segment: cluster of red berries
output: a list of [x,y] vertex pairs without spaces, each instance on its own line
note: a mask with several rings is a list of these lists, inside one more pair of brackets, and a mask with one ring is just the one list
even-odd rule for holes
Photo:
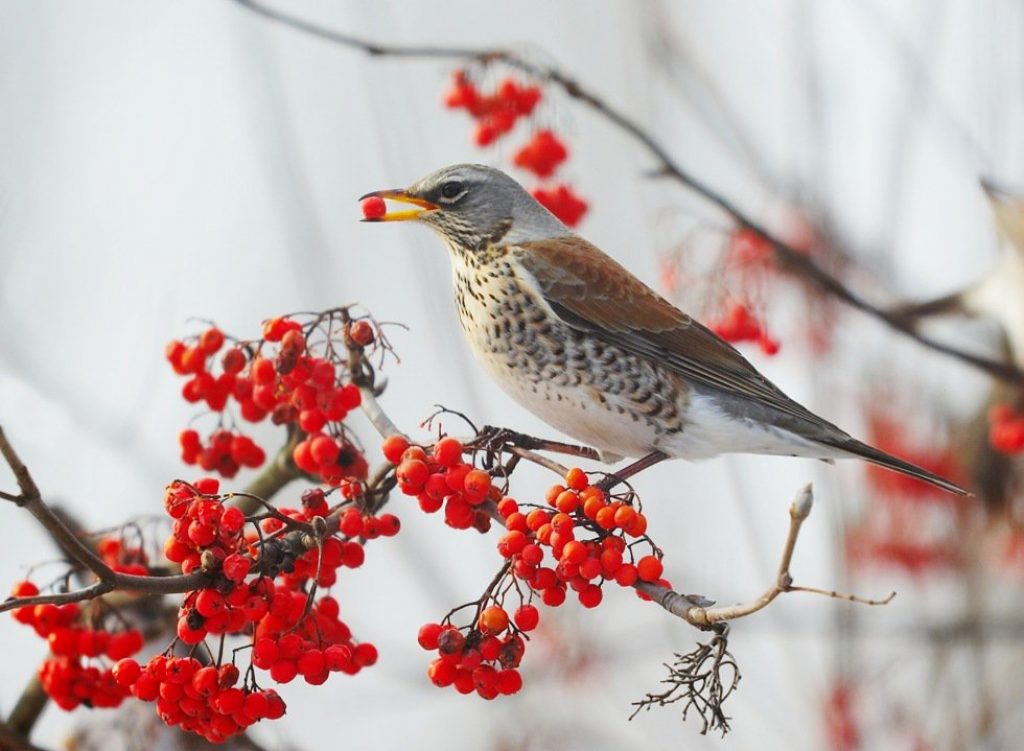
[[126,546],[121,540],[114,537],[105,537],[97,545],[97,553],[107,566],[116,572],[131,575],[149,575],[148,557],[142,548],[135,546]]
[[[339,531],[345,540],[332,536],[323,540],[322,545],[306,551],[294,559],[279,575],[282,583],[294,591],[299,591],[309,581],[320,587],[332,587],[337,579],[337,571],[340,567],[359,568],[366,558],[363,546],[359,540],[368,540],[396,535],[400,528],[400,520],[391,513],[378,516],[367,515],[354,507],[349,507],[339,517]],[[279,508],[278,513],[300,522],[311,522],[317,517],[324,518],[329,514],[329,509],[324,492],[319,488],[313,488],[303,493],[301,509]],[[260,523],[264,535],[273,535],[284,529],[284,522],[277,518],[266,518]],[[356,484],[352,483],[342,487],[355,488]],[[250,538],[250,542],[255,544],[255,538]]]
[[989,425],[989,441],[993,448],[1003,453],[1014,454],[1024,452],[1024,413],[1017,412],[1008,404],[1000,404],[992,407],[988,413]]
[[[424,447],[410,445],[406,437],[395,435],[384,440],[383,455],[396,466],[397,486],[407,495],[416,495],[422,509],[431,514],[444,507],[446,524],[458,528],[488,528],[490,520],[479,507],[487,501],[494,502],[507,530],[497,544],[499,553],[510,562],[510,575],[526,583],[549,607],[563,604],[571,587],[584,607],[595,608],[603,599],[602,583],[611,580],[624,587],[643,582],[672,587],[662,576],[664,567],[658,555],[646,555],[633,562],[629,538],[644,538],[648,519],[630,503],[608,495],[602,488],[591,484],[585,472],[575,467],[568,472],[564,484],[550,487],[546,498],[549,508],[522,509],[515,499],[503,496],[488,474],[463,460],[465,448],[458,440],[448,436],[437,441],[428,453]],[[476,692],[485,699],[517,692],[523,683],[517,669],[526,647],[520,635],[537,627],[540,612],[530,602],[522,603],[511,618],[499,601],[480,609],[477,621],[460,629],[448,623],[424,625],[418,639],[423,648],[440,653],[427,672],[437,686],[453,685],[462,693]],[[543,565],[549,551],[552,565]]]
[[[75,603],[61,605],[47,604],[19,608],[12,611],[15,619],[24,624],[32,626],[38,635],[47,640],[51,654],[41,665],[38,674],[42,687],[58,706],[69,711],[80,705],[98,708],[110,708],[119,706],[129,693],[116,682],[111,670],[100,662],[101,658],[120,660],[138,652],[144,646],[141,633],[134,629],[112,632],[102,628],[91,628],[84,626],[81,608]],[[15,585],[11,594],[16,597],[30,597],[39,594],[38,588],[28,580]],[[90,664],[89,660],[96,660],[97,664]]]
[[[506,498],[499,503],[498,510],[504,519],[507,532],[498,543],[498,551],[504,557],[513,561],[512,572],[538,593],[545,604],[556,607],[565,601],[568,587],[573,590],[584,607],[594,608],[603,600],[602,583],[611,580],[622,586],[631,586],[640,581],[670,586],[662,577],[663,568],[660,558],[654,555],[643,556],[634,563],[623,559],[629,548],[627,539],[646,536],[647,518],[631,505],[619,500],[609,500],[601,488],[590,484],[586,474],[578,468],[572,468],[566,476],[566,484],[552,486],[547,493],[547,501],[552,510],[536,507],[523,514],[515,500]],[[552,566],[543,566],[547,549],[551,552]],[[590,539],[578,540],[577,535],[591,535]]]
[[210,436],[205,447],[197,430],[191,429],[183,430],[179,435],[182,460],[189,465],[197,465],[205,471],[215,471],[227,478],[233,478],[241,467],[255,468],[261,466],[266,458],[264,450],[251,438],[240,433],[221,428],[216,430]]
[[564,184],[559,184],[549,187],[536,187],[531,190],[531,195],[542,205],[566,225],[572,227],[578,224],[588,209],[588,204],[574,192],[570,185]]
[[741,267],[760,266],[774,259],[773,246],[762,236],[750,229],[744,228],[734,231],[729,238],[727,252],[730,263]]
[[[283,563],[266,615],[260,619],[254,630],[253,665],[268,672],[277,683],[288,683],[300,674],[311,686],[325,683],[330,672],[342,672],[353,675],[377,661],[377,649],[368,642],[354,643],[350,629],[339,617],[339,606],[336,598],[325,596],[311,603],[305,588],[310,582],[319,587],[329,587],[335,584],[339,567],[359,568],[366,558],[363,546],[356,539],[365,540],[396,535],[400,526],[397,518],[389,513],[375,518],[351,506],[339,517],[339,531],[346,539],[327,537],[320,547],[311,549]],[[280,513],[297,521],[307,522],[328,516],[329,508],[323,489],[313,488],[303,493],[301,509],[280,508]],[[273,535],[284,529],[284,522],[277,518],[267,518],[260,522],[264,535]]]
[[464,109],[477,121],[473,138],[477,146],[488,146],[512,129],[520,117],[530,116],[541,98],[541,90],[536,86],[523,86],[511,77],[503,79],[491,94],[482,94],[464,70],[456,70],[453,75],[452,85],[444,94],[444,104],[451,109]]
[[[465,627],[467,633],[450,624],[427,623],[419,629],[418,640],[420,646],[429,651],[436,651],[439,655],[428,667],[427,676],[438,687],[453,687],[464,695],[474,691],[484,699],[493,699],[500,695],[516,694],[522,687],[523,681],[518,669],[525,651],[525,641],[512,627],[508,614],[500,605],[492,605],[481,610],[475,624]],[[516,614],[517,628],[522,631],[532,630],[537,624],[536,608],[525,604]]]
[[568,151],[565,145],[551,130],[543,129],[536,132],[531,140],[517,151],[513,157],[513,163],[518,167],[532,172],[541,178],[546,178],[551,176],[559,165],[567,159]]
[[276,691],[236,686],[240,676],[239,669],[232,664],[203,665],[197,658],[159,654],[143,666],[131,658],[122,659],[113,667],[113,675],[117,685],[124,691],[145,702],[156,702],[157,714],[164,723],[199,735],[213,743],[221,743],[263,719],[278,719],[286,713],[285,704]]
[[[190,573],[204,566],[204,554],[210,558],[204,567],[208,569],[213,562],[222,562],[240,550],[243,540],[243,528],[246,522],[245,516],[238,508],[225,506],[217,495],[220,482],[214,478],[201,478],[192,485],[177,480],[166,487],[164,497],[164,509],[174,521],[171,533],[164,546],[164,554],[171,562],[180,564],[183,573]],[[242,577],[249,572],[247,565]]]
[[[269,416],[275,425],[296,424],[309,436],[295,447],[295,463],[304,471],[336,485],[345,477],[365,478],[367,470],[365,459],[336,425],[360,404],[360,391],[355,385],[343,382],[344,375],[332,359],[310,355],[302,323],[281,316],[265,323],[262,341],[249,346],[238,345],[225,350],[220,362],[221,372],[214,376],[210,360],[225,344],[225,336],[216,328],[205,330],[191,346],[176,340],[167,345],[166,355],[177,373],[191,376],[182,390],[187,401],[204,401],[214,412],[223,412],[231,398],[238,404],[242,419],[258,423]],[[250,437],[218,428],[204,444],[196,430],[185,430],[179,436],[183,461],[231,478],[242,467],[258,467],[265,461],[265,453]],[[373,327],[365,320],[352,323],[345,336],[360,347],[374,342]]]
[[423,447],[410,445],[407,439],[399,435],[392,435],[383,442],[384,457],[397,466],[396,473],[399,488],[405,495],[415,495],[422,510],[428,513],[434,513],[444,508],[444,520],[450,526],[457,529],[475,528],[483,532],[490,529],[491,517],[479,507],[487,501],[498,501],[502,494],[492,483],[489,473],[463,461],[463,446],[458,440],[448,437],[438,440],[429,455]]
[[[338,619],[338,603],[333,597],[325,596],[318,601],[302,623],[303,633],[292,631],[287,627],[273,627],[269,619],[257,629],[253,653],[253,665],[268,672],[273,680],[281,684],[289,683],[299,675],[310,685],[320,685],[325,682],[331,672],[342,672],[352,675],[376,663],[378,655],[376,647],[369,642],[355,643],[347,626]],[[287,616],[279,618],[279,623],[287,623],[293,620]],[[293,619],[297,624],[302,615],[301,610]],[[303,610],[307,603],[303,596],[301,602]]]
[[[259,520],[260,530],[245,531],[247,520],[237,508],[224,506],[217,479],[203,478],[191,485],[178,481],[169,485],[165,494],[165,508],[175,522],[165,548],[168,559],[181,564],[184,573],[198,569],[217,575],[208,586],[186,593],[179,611],[177,637],[186,645],[197,645],[210,635],[250,634],[253,644],[252,663],[281,685],[301,676],[312,686],[324,683],[332,671],[354,674],[377,661],[377,650],[371,643],[356,643],[348,626],[339,617],[339,602],[329,595],[313,600],[312,589],[334,585],[339,567],[359,568],[366,558],[361,540],[397,534],[400,522],[392,515],[370,516],[351,506],[338,517],[339,532],[345,539],[330,535],[308,550],[308,543],[294,544],[280,533],[287,531],[287,519],[306,524],[324,520],[331,512],[324,489],[312,488],[303,493],[301,509],[281,508]],[[237,675],[228,682],[210,683],[212,673],[189,663],[157,662],[153,672],[156,682],[181,683],[169,665],[207,677],[193,679],[192,686],[211,707],[211,712],[174,711],[158,705],[158,714],[169,724],[178,724],[205,737],[228,737],[264,717],[281,716],[285,707],[273,692],[243,691],[233,688]],[[153,680],[145,679],[140,690],[134,679],[129,682],[147,700],[154,698]],[[361,483],[347,480],[342,494],[358,495]],[[161,700],[169,690],[177,701],[183,694],[178,690],[159,687]],[[209,692],[217,692],[231,706],[220,706]],[[265,698],[281,708],[268,715]],[[235,707],[236,693],[244,699],[243,710]],[[164,669],[172,679],[162,680],[158,674]],[[182,690],[187,698],[197,698],[186,688]],[[137,679],[138,665],[128,668]]]
[[[539,87],[521,85],[511,78],[503,79],[492,94],[482,94],[465,71],[460,69],[454,72],[452,85],[444,94],[444,102],[449,108],[464,109],[477,121],[473,140],[480,147],[489,146],[502,136],[512,130],[519,118],[530,116],[543,95]],[[551,129],[537,130],[530,140],[516,151],[512,159],[514,165],[531,172],[541,179],[550,178],[570,154],[566,145]],[[547,186],[538,186],[530,190],[535,199],[568,226],[576,226],[588,209],[587,203],[566,183]],[[364,217],[379,218],[382,213],[382,203],[364,204]]]
[[780,348],[780,343],[769,335],[763,323],[754,316],[749,307],[741,303],[734,303],[729,308],[724,318],[710,327],[717,335],[729,342],[735,343],[742,342],[756,342],[764,354],[770,356],[777,354]]
[[[351,441],[342,435],[337,437],[321,432],[313,432],[295,446],[293,453],[294,463],[303,471],[320,478],[325,482],[336,486],[341,484],[344,479],[351,478],[365,481],[368,471],[368,465],[364,456]],[[354,399],[358,400],[359,390],[353,386]]]

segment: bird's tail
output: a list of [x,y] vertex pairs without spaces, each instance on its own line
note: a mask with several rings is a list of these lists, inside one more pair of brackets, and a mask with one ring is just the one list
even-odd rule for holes
[[834,447],[850,455],[859,457],[869,462],[923,481],[949,492],[962,496],[971,495],[968,491],[954,483],[932,472],[861,442],[851,438],[846,441],[831,443]]

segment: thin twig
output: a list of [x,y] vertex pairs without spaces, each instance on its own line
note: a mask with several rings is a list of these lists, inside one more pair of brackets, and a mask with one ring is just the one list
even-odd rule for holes
[[871,605],[886,605],[896,596],[895,591],[879,601],[823,589],[793,586],[790,570],[792,558],[800,529],[812,510],[813,494],[811,486],[807,484],[790,507],[790,524],[779,565],[776,580],[763,594],[750,602],[720,607],[707,607],[698,605],[692,596],[682,595],[664,587],[640,582],[635,586],[656,601],[659,605],[695,626],[704,629],[713,628],[725,622],[747,616],[762,610],[782,593],[798,591],[819,594],[860,604]]

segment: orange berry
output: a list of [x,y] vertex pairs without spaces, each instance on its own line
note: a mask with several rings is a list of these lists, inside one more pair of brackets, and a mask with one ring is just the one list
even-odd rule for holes
[[652,555],[648,555],[640,559],[636,565],[638,577],[645,582],[656,582],[661,578],[663,571],[663,565],[660,559]]
[[645,515],[641,513],[637,513],[631,526],[625,530],[628,534],[634,537],[642,537],[646,532],[648,524]]
[[564,513],[560,513],[551,518],[551,525],[553,529],[561,534],[571,534],[575,524],[572,517]]
[[588,552],[586,546],[581,542],[573,540],[569,540],[563,548],[560,560],[567,563],[578,565],[588,558]]
[[549,488],[545,497],[546,501],[549,505],[554,506],[558,497],[566,488],[561,485],[554,485]]
[[430,473],[428,465],[422,461],[414,459],[410,460],[406,459],[399,464],[396,472],[396,476],[400,483],[411,488],[422,488],[429,477]]
[[401,454],[401,460],[417,460],[426,463],[428,462],[428,458],[424,449],[419,446],[410,446]]
[[629,563],[625,563],[618,567],[614,576],[616,582],[622,586],[631,586],[637,581],[637,569],[635,565]]
[[463,449],[461,442],[454,438],[450,437],[441,438],[434,446],[433,451],[434,458],[438,464],[447,467],[453,466],[461,460]]
[[614,526],[624,529],[629,529],[635,521],[636,517],[636,512],[631,506],[625,505],[621,505],[614,511]]
[[573,490],[580,491],[587,487],[589,482],[585,472],[577,466],[568,471],[565,477],[566,485]]
[[591,496],[584,502],[583,509],[585,516],[590,519],[595,519],[599,511],[606,507],[604,500],[598,497]]
[[561,512],[565,514],[569,514],[576,510],[579,505],[579,499],[576,493],[572,490],[565,490],[557,496],[553,505]]
[[596,607],[602,601],[603,595],[601,588],[595,584],[589,584],[579,591],[578,596],[580,602],[584,607],[589,608]]
[[464,491],[466,499],[469,503],[475,505],[481,503],[486,499],[491,487],[490,476],[486,471],[478,469],[473,469],[466,473],[464,481]]
[[610,506],[606,505],[597,510],[594,518],[596,522],[602,529],[609,530],[613,529],[615,526],[615,510]]
[[526,516],[527,526],[531,531],[536,531],[543,525],[549,522],[550,520],[549,514],[545,510],[537,508],[530,511]]
[[393,464],[398,464],[401,460],[403,454],[409,446],[409,441],[402,435],[396,434],[390,436],[384,440],[382,447],[383,454],[387,460]]
[[506,519],[519,511],[518,503],[512,497],[504,497],[497,505],[497,509],[500,515]]
[[507,629],[509,622],[509,617],[506,611],[501,607],[496,605],[485,608],[481,613],[479,619],[479,624],[480,628],[491,633],[496,634],[503,632]]
[[539,543],[544,544],[549,544],[553,529],[551,523],[545,523],[536,530],[535,535]]

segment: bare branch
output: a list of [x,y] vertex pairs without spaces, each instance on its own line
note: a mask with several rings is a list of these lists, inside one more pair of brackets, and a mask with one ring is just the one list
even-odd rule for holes
[[0,722],[0,748],[11,751],[45,751],[32,743],[8,723]]
[[803,523],[810,514],[813,503],[813,488],[808,483],[790,506],[790,524],[779,565],[776,580],[764,593],[754,600],[746,603],[720,607],[701,606],[693,596],[683,595],[661,586],[638,582],[635,587],[649,596],[663,608],[699,628],[709,629],[723,623],[750,615],[763,609],[782,593],[799,591],[819,594],[860,604],[871,605],[886,605],[896,596],[895,591],[879,601],[833,591],[793,585],[790,567],[798,536]]
[[[5,724],[7,729],[17,736],[22,743],[27,743],[27,739],[36,722],[48,703],[49,697],[44,690],[37,674],[33,674],[28,683],[22,691]],[[13,743],[15,739],[3,738],[8,743]]]

